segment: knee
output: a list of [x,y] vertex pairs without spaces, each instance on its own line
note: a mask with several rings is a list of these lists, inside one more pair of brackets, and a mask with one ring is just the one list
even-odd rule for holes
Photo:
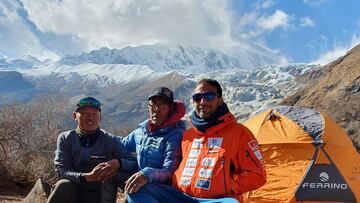
[[62,179],[58,181],[55,186],[54,190],[56,190],[64,192],[70,192],[76,190],[77,190],[78,186],[74,183],[66,179]]
[[48,203],[71,202],[76,202],[78,197],[77,196],[78,190],[78,186],[74,183],[66,179],[62,179],[58,181],[53,188],[50,195],[48,199]]

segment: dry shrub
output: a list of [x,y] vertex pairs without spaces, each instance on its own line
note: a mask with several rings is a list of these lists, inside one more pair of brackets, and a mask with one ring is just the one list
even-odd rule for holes
[[16,182],[33,182],[40,177],[46,180],[54,179],[55,175],[53,168],[53,159],[57,135],[66,128],[64,120],[66,112],[67,101],[48,96],[44,96],[26,104],[22,104],[15,102],[9,103],[0,108],[0,144],[1,156],[0,169],[5,180],[10,179]]

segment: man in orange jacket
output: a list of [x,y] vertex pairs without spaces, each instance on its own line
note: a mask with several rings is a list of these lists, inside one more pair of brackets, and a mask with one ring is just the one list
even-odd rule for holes
[[222,90],[220,85],[216,80],[208,79],[203,79],[198,82],[192,97],[195,109],[191,118],[192,127],[184,133],[182,141],[182,160],[172,179],[174,187],[158,184],[150,184],[142,189],[143,196],[134,201],[140,202],[144,201],[148,202],[235,202],[242,201],[242,194],[248,191],[256,189],[265,184],[266,180],[266,175],[264,165],[264,161],[257,142],[251,132],[244,126],[238,123],[232,113],[230,113],[228,108],[222,97]]

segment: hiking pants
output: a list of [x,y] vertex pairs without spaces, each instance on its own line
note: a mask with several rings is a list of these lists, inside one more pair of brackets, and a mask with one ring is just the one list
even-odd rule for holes
[[95,203],[99,203],[101,200],[101,191],[99,190],[94,190],[87,188],[85,188],[82,184],[78,184],[70,181],[66,179],[60,179],[56,184],[51,193],[48,199],[48,203],[59,203],[63,202],[74,203],[84,202]]

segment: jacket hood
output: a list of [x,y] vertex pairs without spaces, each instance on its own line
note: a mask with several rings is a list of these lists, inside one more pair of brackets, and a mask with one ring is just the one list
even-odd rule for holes
[[[183,118],[185,114],[186,109],[185,105],[182,101],[178,100],[175,100],[174,103],[174,108],[173,110],[168,117],[160,127],[156,130],[154,131],[160,130],[164,128],[169,127],[175,124],[175,123],[179,123],[179,127],[185,130],[186,128],[185,122],[180,120]],[[142,126],[141,127],[145,128],[150,131],[150,120],[148,119],[138,125]],[[180,121],[182,122],[179,122]]]

